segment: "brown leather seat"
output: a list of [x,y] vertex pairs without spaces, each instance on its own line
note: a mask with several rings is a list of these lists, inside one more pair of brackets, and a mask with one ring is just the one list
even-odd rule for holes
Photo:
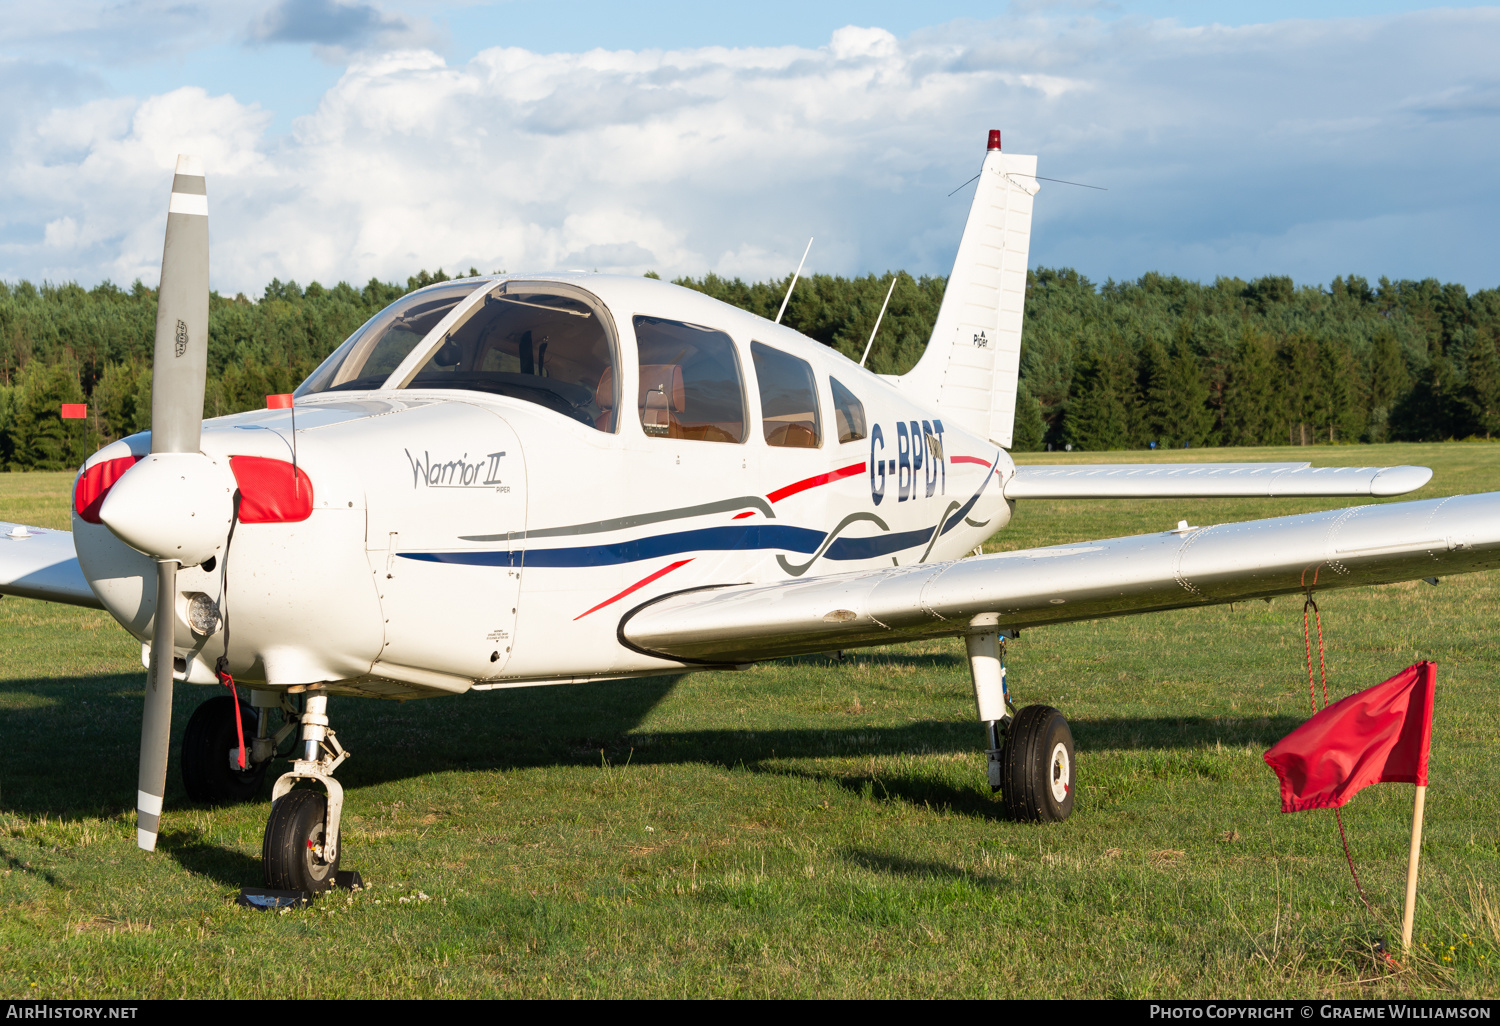
[[773,426],[769,424],[766,439],[768,445],[779,447],[794,447],[817,448],[817,439],[811,422],[788,422]]

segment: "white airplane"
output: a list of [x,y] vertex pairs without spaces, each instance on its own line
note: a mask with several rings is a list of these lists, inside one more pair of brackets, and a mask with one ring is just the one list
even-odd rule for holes
[[280,745],[292,741],[292,766],[275,781],[263,849],[267,887],[313,894],[336,881],[343,793],[332,774],[347,755],[329,725],[329,695],[406,699],[491,689],[737,668],[761,659],[935,637],[964,637],[989,761],[989,781],[1015,818],[1060,821],[1072,811],[1075,758],[1067,722],[1055,708],[1010,704],[1001,646],[1023,627],[1486,569],[1500,565],[1500,493],[1388,504],[997,554],[968,555],[1011,520],[1018,499],[1065,497],[1398,495],[1429,480],[1427,468],[1311,468],[1305,463],[1016,467],[1009,456],[1037,158],[1003,153],[994,131],[932,339],[916,368],[900,378],[877,375],[793,330],[660,280],[582,273],[499,275],[443,282],[402,297],[356,331],[280,407],[203,421],[208,299],[207,199],[201,163],[179,157],[169,209],[155,343],[152,430],[107,445],[86,460],[75,485],[72,533],[0,525],[0,592],[105,609],[140,642],[148,671],[137,800],[139,846],[153,849],[162,817],[173,683],[215,686],[228,674],[250,695],[209,697],[186,726],[180,761],[186,793],[198,802],[253,799]]

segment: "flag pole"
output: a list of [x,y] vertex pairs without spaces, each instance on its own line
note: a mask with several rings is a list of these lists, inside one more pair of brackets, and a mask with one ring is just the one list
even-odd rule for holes
[[1411,947],[1421,838],[1425,805],[1426,785],[1417,785],[1415,797],[1407,879],[1402,935],[1404,951],[1409,951]]

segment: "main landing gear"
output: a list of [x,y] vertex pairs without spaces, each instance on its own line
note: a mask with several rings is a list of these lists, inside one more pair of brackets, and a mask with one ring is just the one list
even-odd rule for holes
[[[182,741],[180,765],[184,787],[191,801],[207,804],[227,804],[251,801],[260,793],[271,760],[277,747],[295,728],[295,712],[284,710],[284,725],[275,733],[271,733],[271,711],[281,707],[280,696],[267,692],[251,691],[249,701],[239,700],[239,724],[236,720],[235,698],[225,694],[211,698],[199,705],[187,724]],[[241,728],[244,733],[246,768],[239,765],[239,739]]]
[[1059,822],[1067,818],[1073,809],[1075,772],[1074,744],[1067,722],[1059,710],[1038,704],[1015,711],[1008,698],[1003,657],[1004,636],[997,628],[966,636],[967,652],[974,686],[978,715],[987,733],[988,777],[992,790],[1000,792],[1008,814],[1017,821]]

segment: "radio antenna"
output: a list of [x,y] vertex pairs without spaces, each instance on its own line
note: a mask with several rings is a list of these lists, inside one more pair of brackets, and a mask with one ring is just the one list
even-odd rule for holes
[[779,324],[788,304],[791,295],[814,240],[811,236],[788,288],[775,320],[775,324]]
[[883,303],[859,364],[862,368],[871,350],[875,338],[899,276],[899,273],[892,278],[890,287]]

